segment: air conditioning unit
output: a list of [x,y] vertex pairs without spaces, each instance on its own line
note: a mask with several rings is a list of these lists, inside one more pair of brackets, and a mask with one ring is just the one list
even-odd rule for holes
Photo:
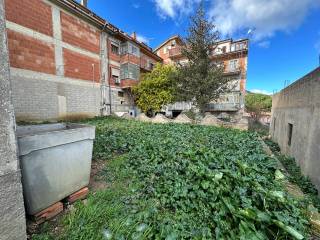
[[120,84],[121,81],[119,77],[117,78],[115,78],[115,82],[116,84]]

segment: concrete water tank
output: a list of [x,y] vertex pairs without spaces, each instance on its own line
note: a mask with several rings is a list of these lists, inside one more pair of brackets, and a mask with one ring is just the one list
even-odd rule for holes
[[19,151],[20,165],[22,173],[22,180],[26,209],[28,214],[33,215],[68,196],[89,184],[93,144],[95,136],[95,127],[86,125],[76,124],[67,124],[60,123],[56,124],[47,124],[27,126],[17,126],[17,132]]

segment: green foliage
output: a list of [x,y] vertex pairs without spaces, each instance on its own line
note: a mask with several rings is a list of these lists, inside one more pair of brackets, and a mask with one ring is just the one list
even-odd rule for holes
[[251,115],[255,120],[259,120],[260,116],[261,116],[261,112],[269,112],[271,111],[272,103],[272,97],[268,95],[255,93],[247,93],[245,97],[245,106],[247,111],[251,113]]
[[182,49],[182,54],[188,61],[187,63],[179,66],[177,75],[175,76],[177,84],[177,98],[180,100],[189,101],[193,101],[195,105],[199,108],[202,113],[204,112],[208,103],[219,98],[220,94],[226,92],[231,86],[227,87],[227,83],[231,80],[226,77],[223,77],[223,73],[224,69],[222,65],[212,61],[212,53],[217,46],[217,42],[219,39],[219,35],[214,24],[206,19],[204,10],[201,4],[196,14],[191,20],[187,38],[184,41],[185,43]]
[[283,155],[280,153],[280,149],[278,145],[270,140],[265,140],[266,143],[277,157],[289,174],[289,181],[299,186],[303,193],[306,194],[316,208],[317,207],[320,211],[320,201],[318,197],[318,192],[314,185],[312,183],[309,177],[306,176],[302,174],[300,167],[296,164],[295,159],[291,157]]
[[133,88],[133,92],[136,98],[136,104],[142,111],[146,113],[151,112],[155,112],[160,111],[163,106],[173,101],[174,93],[173,79],[171,76],[175,70],[173,66],[169,65],[162,65],[158,63],[152,71],[143,75],[141,80],[138,85]]
[[280,181],[275,180],[276,168],[276,161],[265,154],[255,133],[246,132],[229,129],[192,125],[176,124],[154,124],[128,120],[119,120],[115,118],[100,118],[88,122],[97,126],[95,146],[95,157],[111,159],[104,174],[111,186],[100,192],[90,195],[87,205],[77,204],[75,211],[68,215],[65,221],[65,230],[59,239],[84,239],[88,240],[105,239],[301,239],[302,235],[307,237],[308,225],[304,211],[305,205],[286,194]]

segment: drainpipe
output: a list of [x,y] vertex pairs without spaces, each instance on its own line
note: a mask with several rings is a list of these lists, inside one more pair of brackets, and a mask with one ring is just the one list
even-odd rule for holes
[[[109,100],[109,104],[110,116],[112,112],[112,101],[111,86],[109,70],[109,53],[108,49],[109,35],[110,34],[106,33],[106,50],[102,57],[104,57],[106,61],[104,62],[106,69],[105,74],[104,72],[103,86],[106,86],[106,79],[108,83]],[[101,35],[102,35],[107,25],[107,22],[106,22],[103,27],[101,31]],[[102,70],[102,67],[101,68]]]
[[[108,69],[108,77],[107,75],[108,79],[109,93],[109,102],[110,112],[110,116],[112,113],[112,98],[111,83],[110,78],[109,67],[109,63],[107,67]],[[107,59],[109,59],[109,52],[107,49]],[[107,42],[109,38],[108,37],[107,35]],[[107,47],[108,49],[108,46]]]

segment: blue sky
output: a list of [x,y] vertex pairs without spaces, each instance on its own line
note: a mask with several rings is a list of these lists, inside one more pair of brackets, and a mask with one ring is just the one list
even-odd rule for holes
[[[249,52],[247,84],[247,89],[271,93],[275,90],[281,90],[286,82],[292,82],[319,66],[320,40],[320,0],[205,0],[206,15],[215,22],[221,33],[221,38],[231,37],[235,39],[247,37],[248,29],[254,29],[253,33],[249,36],[251,40]],[[126,32],[131,33],[135,30],[140,38],[154,48],[169,37],[176,34],[185,35],[189,17],[194,11],[200,0],[89,0],[88,7],[97,14]]]

